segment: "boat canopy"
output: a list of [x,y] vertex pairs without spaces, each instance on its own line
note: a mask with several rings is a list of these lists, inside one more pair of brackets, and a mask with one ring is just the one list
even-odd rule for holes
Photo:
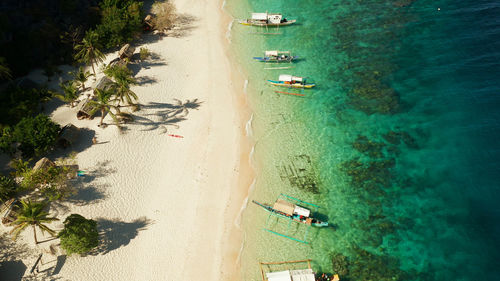
[[297,215],[308,217],[310,216],[310,210],[299,206],[295,206],[293,213]]
[[252,13],[252,19],[255,20],[267,20],[268,18],[268,13]]
[[296,81],[298,82],[302,82],[303,80],[303,78],[301,77],[292,76],[292,75],[283,74],[279,76],[279,81],[288,82]]
[[294,204],[281,199],[278,199],[274,204],[273,209],[277,210],[289,215],[293,215],[296,205],[294,205]]
[[265,51],[265,56],[278,56],[278,51],[274,50],[272,51]]
[[266,273],[267,280],[270,281],[315,281],[315,276],[312,270],[313,269],[305,269],[303,270],[289,270],[276,272],[272,272]]
[[282,19],[282,15],[280,14],[268,14],[268,21],[271,23],[281,23]]
[[284,51],[272,50],[268,50],[270,51],[265,51],[265,56],[272,56],[285,55],[289,55],[290,53],[290,51]]

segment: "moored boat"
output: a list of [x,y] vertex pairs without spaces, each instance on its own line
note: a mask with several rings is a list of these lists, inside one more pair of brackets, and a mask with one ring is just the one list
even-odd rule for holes
[[306,78],[302,77],[294,76],[286,74],[281,74],[278,81],[274,80],[268,80],[268,82],[275,86],[289,87],[294,88],[311,88],[315,86],[315,84],[313,83],[308,83],[306,82]]
[[273,206],[270,206],[253,200],[251,201],[260,206],[269,212],[292,220],[301,223],[312,226],[320,227],[324,227],[328,226],[328,222],[324,222],[314,218],[310,218],[311,212],[309,209],[303,207],[281,199],[277,199]]
[[296,20],[289,20],[283,17],[281,14],[277,13],[269,13],[265,12],[267,13],[252,13],[252,17],[250,19],[240,20],[239,23],[244,25],[257,26],[281,26],[290,25],[296,22]]
[[298,59],[298,56],[292,56],[290,51],[282,51],[273,50],[269,51],[265,51],[264,56],[262,57],[253,57],[253,60],[254,59],[261,62],[278,62],[276,63],[285,62],[291,62],[296,59]]

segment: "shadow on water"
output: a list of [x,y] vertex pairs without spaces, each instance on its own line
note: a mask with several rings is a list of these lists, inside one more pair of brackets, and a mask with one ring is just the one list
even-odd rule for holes
[[100,236],[100,244],[96,250],[90,254],[95,255],[102,254],[106,254],[121,247],[128,245],[132,239],[136,238],[140,231],[146,229],[148,225],[149,225],[153,222],[145,217],[140,217],[130,222],[126,222],[115,219],[107,219],[103,218],[97,219]]

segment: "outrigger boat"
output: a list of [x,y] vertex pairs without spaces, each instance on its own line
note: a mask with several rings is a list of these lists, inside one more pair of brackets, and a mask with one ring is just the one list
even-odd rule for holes
[[[308,244],[307,238],[309,231],[312,226],[320,227],[324,227],[328,226],[328,222],[324,222],[310,216],[312,211],[307,208],[314,208],[314,212],[318,212],[319,206],[284,194],[280,194],[273,206],[268,205],[252,200],[256,204],[268,211],[269,213],[264,230],[276,235],[301,243]],[[283,220],[288,222],[285,230],[283,227],[284,225],[280,224]],[[297,227],[291,228],[292,222],[297,223]],[[277,217],[276,221],[270,219],[273,217]],[[306,227],[300,227],[301,225]]]
[[270,51],[265,51],[264,56],[265,57],[254,57],[252,58],[260,62],[274,62],[278,63],[283,62],[291,62],[296,59],[298,59],[298,56],[292,56],[290,51],[281,51],[274,50]]
[[296,22],[296,20],[288,20],[278,13],[269,13],[265,12],[267,13],[252,13],[252,17],[250,19],[240,20],[239,21],[240,24],[252,26],[264,26],[266,27],[270,26],[274,26],[278,27],[281,26],[290,25]]
[[[262,278],[262,281],[340,281],[338,274],[331,275],[323,274],[317,274],[312,270],[311,263],[312,260],[308,259],[306,260],[287,261],[279,262],[259,262],[260,266]],[[305,268],[305,264],[307,264],[307,268]]]
[[314,218],[310,218],[311,211],[308,209],[298,205],[286,201],[282,199],[277,199],[273,206],[266,205],[254,200],[251,201],[262,207],[269,212],[288,218],[296,222],[302,223],[308,225],[319,227],[324,227],[328,226],[328,222],[324,222]]
[[278,81],[274,80],[268,80],[268,82],[275,86],[279,86],[293,88],[304,88],[308,89],[313,87],[316,85],[313,83],[306,83],[306,79],[302,77],[299,77],[286,74],[281,74]]

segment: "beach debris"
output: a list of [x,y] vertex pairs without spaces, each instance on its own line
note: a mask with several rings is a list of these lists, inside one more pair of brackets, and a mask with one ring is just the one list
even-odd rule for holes
[[278,167],[279,171],[280,177],[283,181],[288,181],[291,186],[298,188],[302,190],[317,194],[319,193],[319,186],[317,180],[317,174],[312,164],[311,157],[305,154],[300,154],[302,155],[290,156],[288,158],[287,164]]
[[183,136],[174,134],[167,134],[168,136],[178,138],[185,138]]

